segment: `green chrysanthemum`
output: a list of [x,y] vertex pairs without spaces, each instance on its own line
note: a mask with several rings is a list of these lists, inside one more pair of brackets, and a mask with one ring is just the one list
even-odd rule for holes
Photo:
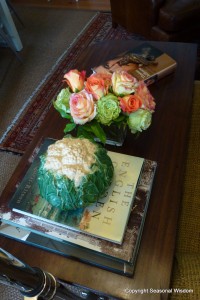
[[102,124],[106,125],[110,125],[112,122],[114,120],[120,116],[121,110],[119,104],[118,98],[114,95],[112,94],[108,94],[97,101],[97,120]]
[[70,112],[69,105],[69,99],[71,94],[69,90],[69,88],[64,88],[66,89],[62,89],[58,95],[55,102],[53,103],[56,110],[60,112],[61,116],[63,116],[63,117],[68,113]]

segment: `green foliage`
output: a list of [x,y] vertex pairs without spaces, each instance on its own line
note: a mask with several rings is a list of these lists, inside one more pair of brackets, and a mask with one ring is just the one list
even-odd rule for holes
[[64,133],[67,133],[72,131],[76,126],[76,124],[74,123],[70,123],[66,124],[66,125],[64,129]]
[[123,114],[120,114],[122,115],[118,115],[120,116],[114,120],[113,123],[124,123],[126,125],[127,124],[128,116]]
[[92,121],[83,125],[79,126],[78,127],[77,136],[84,136],[86,138],[94,139],[94,137],[97,137],[104,145],[106,141],[106,135],[103,129],[100,124],[97,120],[92,120]]

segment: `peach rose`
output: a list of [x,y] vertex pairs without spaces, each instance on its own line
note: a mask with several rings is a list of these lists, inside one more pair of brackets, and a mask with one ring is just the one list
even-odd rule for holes
[[138,96],[142,99],[142,108],[147,109],[151,111],[154,111],[155,107],[155,104],[154,99],[146,85],[143,81],[139,81],[136,94]]
[[73,93],[70,97],[70,102],[69,100],[70,107],[70,111],[72,118],[73,116],[74,123],[82,125],[92,120],[96,115],[96,106],[93,99],[93,98],[94,97],[85,90],[80,91],[82,92],[77,93]]
[[120,106],[123,112],[125,112],[130,113],[135,111],[139,109],[142,105],[142,100],[136,95],[129,95],[125,96],[123,98],[119,98],[120,102]]
[[130,94],[134,92],[135,92],[135,86],[137,82],[138,82],[136,78],[135,78],[127,72],[125,71],[117,71],[112,74],[112,80],[113,92],[118,96],[122,96]]
[[82,90],[84,86],[84,83],[86,72],[84,71],[79,72],[79,71],[75,69],[70,71],[64,75],[65,80],[73,92],[78,92]]
[[95,99],[98,100],[102,97],[108,94],[108,90],[110,85],[111,85],[111,75],[107,74],[106,74],[96,73],[98,74],[93,74],[87,79],[85,88],[88,92],[92,94]]

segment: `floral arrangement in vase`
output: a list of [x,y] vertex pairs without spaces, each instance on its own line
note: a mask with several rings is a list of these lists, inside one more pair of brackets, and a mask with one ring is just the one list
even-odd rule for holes
[[155,109],[155,104],[154,99],[146,85],[143,81],[139,81],[131,75],[125,71],[117,71],[112,74],[107,74],[95,73],[86,78],[86,72],[74,69],[64,75],[64,80],[67,84],[67,87],[62,89],[53,104],[56,110],[60,113],[62,117],[68,119],[64,132],[67,133],[77,128],[77,136],[81,135],[90,138],[97,138],[104,143],[106,142],[106,133],[104,129],[114,123],[118,127],[129,128],[133,134],[144,131],[151,125],[152,115]]

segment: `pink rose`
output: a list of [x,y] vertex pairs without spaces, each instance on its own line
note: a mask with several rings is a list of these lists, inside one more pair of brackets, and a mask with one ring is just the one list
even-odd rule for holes
[[110,85],[111,85],[111,75],[107,74],[96,73],[98,74],[93,74],[89,77],[88,78],[86,82],[86,86],[85,88],[88,92],[92,94],[95,99],[98,100],[102,97],[108,94],[108,90]]
[[125,71],[117,71],[112,74],[112,82],[113,92],[117,95],[119,96],[131,94],[131,93],[135,92],[135,86],[137,82],[138,82],[136,78],[135,78],[127,72]]
[[73,92],[78,92],[82,90],[84,86],[84,83],[86,72],[84,71],[79,72],[79,71],[75,69],[70,71],[64,75],[64,79],[65,78],[67,83]]
[[155,107],[155,104],[154,99],[146,85],[143,81],[139,81],[136,93],[137,97],[138,95],[142,100],[142,108],[147,109],[151,111],[154,111]]
[[119,98],[120,100],[120,106],[123,112],[125,112],[129,113],[133,112],[137,110],[142,106],[142,102],[140,98],[136,95],[128,95],[126,96],[122,97],[124,98]]
[[82,125],[92,120],[96,115],[96,106],[93,99],[93,96],[86,91],[87,90],[83,90],[80,92],[71,94],[69,103],[70,105],[70,111],[72,118],[73,116],[74,123]]

